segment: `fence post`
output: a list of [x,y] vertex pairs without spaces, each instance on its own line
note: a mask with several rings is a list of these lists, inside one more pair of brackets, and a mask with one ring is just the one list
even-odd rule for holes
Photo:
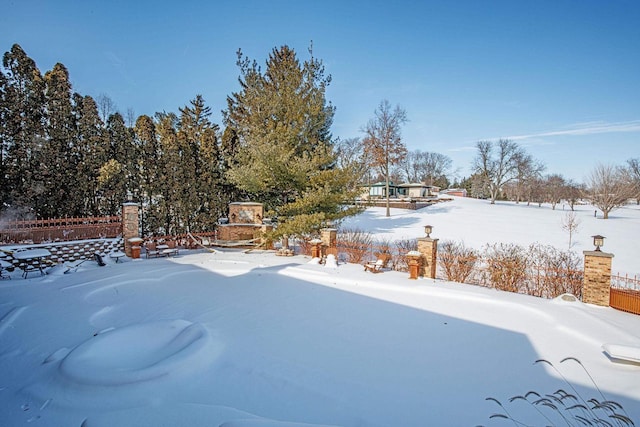
[[124,242],[125,253],[128,257],[132,257],[132,252],[131,250],[132,244],[128,239],[139,237],[139,208],[137,203],[131,202],[127,202],[123,204],[122,211],[122,228],[123,226],[122,234]]
[[583,302],[603,306],[610,306],[611,268],[613,254],[596,250],[594,251],[583,251],[584,257],[584,274],[582,296],[583,294]]
[[418,238],[417,241],[418,251],[421,253],[422,259],[419,276],[426,277],[433,279],[436,279],[437,245],[438,239],[427,237],[423,238]]

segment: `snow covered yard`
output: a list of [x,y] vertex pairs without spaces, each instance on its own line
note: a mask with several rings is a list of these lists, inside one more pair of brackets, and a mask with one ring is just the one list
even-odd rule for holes
[[[602,349],[606,343],[640,348],[640,317],[563,298],[547,300],[471,286],[426,279],[410,281],[406,272],[365,273],[361,265],[321,266],[304,256],[278,257],[269,252],[233,252],[215,253],[191,251],[169,259],[108,260],[106,268],[87,261],[71,275],[55,269],[47,275],[20,279],[20,272],[12,272],[13,280],[0,280],[0,424],[58,426],[222,426],[226,427],[330,425],[335,426],[513,425],[512,421],[489,416],[503,413],[534,426],[563,422],[556,411],[545,411],[543,416],[530,404],[510,398],[533,391],[543,395],[562,390],[586,399],[618,401],[636,424],[640,423],[640,365],[611,360]],[[424,224],[434,225],[434,238],[459,240],[478,248],[487,242],[546,243],[565,250],[569,239],[561,227],[563,210],[455,198],[451,201],[417,211],[393,210],[389,219],[376,207],[346,222],[344,227],[357,227],[389,240],[422,236]],[[595,217],[591,206],[577,207],[580,222],[572,250],[592,250],[591,234],[606,235],[605,250],[614,253],[613,272],[640,273],[636,248],[640,235],[640,212],[635,205],[614,212],[610,221]]]
[[546,363],[533,364],[538,358],[550,361],[585,398],[602,398],[578,363],[559,361],[571,356],[581,360],[606,397],[621,404],[636,424],[640,418],[640,366],[613,362],[603,353],[602,344],[610,343],[640,346],[640,316],[563,300],[545,300],[465,285],[429,280],[409,281],[407,273],[387,272],[376,275],[364,272],[361,265],[341,264],[336,269],[309,263],[309,257],[277,257],[270,253],[191,253],[170,259],[130,260],[100,268],[94,263],[86,263],[75,273],[0,281],[0,416],[3,425],[91,426],[301,426],[305,425],[362,426],[509,425],[506,420],[488,418],[503,411],[486,397],[500,399],[512,416],[538,426],[547,422],[527,404],[507,402],[509,398],[532,390],[541,394],[570,389],[558,373]]
[[[343,221],[342,228],[357,228],[371,232],[378,239],[411,239],[424,236],[424,225],[429,224],[434,227],[431,237],[462,242],[467,246],[479,249],[487,244],[500,243],[514,243],[525,247],[536,242],[563,250],[569,250],[569,233],[562,228],[562,221],[570,211],[569,206],[560,204],[553,211],[547,203],[540,206],[497,201],[493,206],[486,200],[452,197],[452,201],[439,203],[430,207],[414,211],[392,209],[390,217],[384,217],[384,208],[369,208],[362,214]],[[611,212],[609,220],[604,220],[600,211],[594,216],[595,207],[588,205],[575,205],[575,216],[578,226],[573,234],[571,249],[582,256],[582,251],[594,249],[592,236],[598,234],[606,237],[603,251],[613,253],[612,273],[640,275],[640,205],[631,204]]]

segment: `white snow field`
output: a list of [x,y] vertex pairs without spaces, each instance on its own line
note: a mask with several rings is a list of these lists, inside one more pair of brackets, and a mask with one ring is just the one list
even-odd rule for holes
[[[408,273],[387,271],[374,275],[353,264],[321,265],[304,256],[278,257],[271,252],[211,252],[183,251],[175,258],[126,260],[101,267],[85,261],[75,273],[63,274],[61,270],[23,280],[16,271],[11,280],[0,281],[0,426],[128,427],[187,426],[193,427],[390,426],[491,426],[514,425],[513,421],[491,415],[500,414],[534,426],[564,423],[558,412],[509,398],[533,391],[543,396],[561,390],[578,398],[614,401],[624,407],[615,411],[640,424],[640,364],[609,357],[605,350],[640,349],[640,316],[589,305],[568,297],[549,300],[431,279],[408,280]],[[458,199],[414,212],[392,210],[392,218],[383,218],[383,210],[370,209],[349,224],[399,237],[420,237],[425,220],[434,225],[435,238],[464,238],[469,245],[510,239],[527,245],[531,241],[566,245],[559,221],[563,211]],[[611,220],[598,219],[583,206],[581,228],[575,249],[592,249],[590,234],[607,235],[604,249],[615,253],[614,268],[638,273],[638,254],[625,255],[637,247],[640,211],[632,207],[615,211]]]

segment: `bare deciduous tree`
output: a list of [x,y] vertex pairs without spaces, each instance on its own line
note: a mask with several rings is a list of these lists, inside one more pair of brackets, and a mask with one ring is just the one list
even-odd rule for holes
[[565,192],[566,184],[566,180],[562,175],[558,174],[553,174],[546,176],[544,181],[545,195],[545,201],[551,204],[553,210],[555,210],[557,204],[563,199]]
[[572,180],[568,180],[565,186],[564,198],[569,205],[571,210],[573,211],[576,204],[581,198],[584,193],[584,185],[576,183]]
[[640,206],[640,158],[634,158],[627,160],[627,168],[629,172],[634,188],[636,203]]
[[491,204],[494,204],[503,186],[517,177],[518,162],[523,156],[523,150],[514,142],[504,139],[500,139],[495,145],[489,141],[479,141],[477,144],[478,154],[474,161],[474,167],[476,174],[482,177],[484,185],[486,186],[491,198]]
[[407,120],[406,111],[397,105],[393,110],[388,100],[382,100],[375,112],[375,117],[370,120],[363,131],[366,135],[363,140],[365,151],[369,157],[372,166],[379,168],[385,178],[386,198],[386,216],[390,217],[389,199],[390,195],[389,186],[389,179],[392,166],[403,160],[407,152],[406,148],[401,139],[401,127]]
[[116,105],[111,98],[107,95],[103,93],[99,95],[96,99],[96,105],[97,103],[99,113],[103,123],[107,123],[108,118],[117,111]]
[[626,204],[629,198],[633,197],[634,193],[634,187],[629,173],[625,168],[608,164],[598,164],[591,172],[587,179],[587,187],[588,197],[593,205],[602,211],[604,219],[608,219],[610,212],[615,209]]
[[132,108],[128,108],[126,112],[126,116],[127,126],[131,128],[135,125],[136,119],[135,110]]
[[[517,165],[516,169],[515,186],[515,199],[516,203],[519,203],[525,195],[531,193],[530,187],[540,180],[542,176],[542,173],[546,167],[542,162],[534,160],[532,156],[522,151],[516,156],[515,160]],[[531,199],[526,201],[531,202]]]
[[366,154],[364,150],[364,146],[360,138],[349,138],[344,140],[340,140],[336,143],[335,147],[337,166],[342,169],[350,171],[354,178],[353,183],[361,183],[367,181],[370,175],[370,172]]
[[424,152],[417,150],[408,152],[406,157],[401,165],[401,169],[405,177],[408,182],[423,182],[429,185],[445,186],[448,182],[447,175],[450,171],[452,166],[452,159],[443,154],[432,152]]
[[572,239],[573,235],[578,229],[581,222],[577,217],[575,212],[573,210],[568,212],[567,212],[561,221],[561,225],[563,230],[568,232],[569,236],[569,251],[572,246]]

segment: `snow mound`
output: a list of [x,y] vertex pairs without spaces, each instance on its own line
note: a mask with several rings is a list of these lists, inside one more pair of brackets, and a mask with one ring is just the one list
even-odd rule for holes
[[640,364],[640,346],[634,346],[615,344],[608,343],[601,346],[606,353],[611,359],[625,361],[637,364]]
[[581,301],[575,296],[571,294],[567,293],[560,295],[553,299],[554,303],[564,304],[581,303]]
[[149,381],[187,369],[192,369],[204,361],[209,364],[213,358],[211,353],[220,353],[211,350],[211,337],[204,325],[183,320],[164,320],[138,324],[111,330],[103,334],[99,334],[76,347],[62,361],[58,369],[60,374],[68,380],[84,385],[105,386],[117,386]]
[[330,268],[334,268],[334,269],[338,267],[337,261],[335,255],[331,254],[328,254],[326,260],[325,267]]

